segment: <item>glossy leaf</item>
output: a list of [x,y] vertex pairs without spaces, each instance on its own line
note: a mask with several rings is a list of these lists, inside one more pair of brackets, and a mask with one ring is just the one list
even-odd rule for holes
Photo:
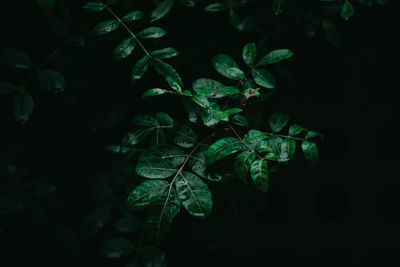
[[174,0],[163,0],[158,4],[152,12],[150,21],[153,22],[162,18],[167,14],[169,13],[174,3]]
[[0,94],[11,94],[16,92],[20,89],[16,85],[11,83],[5,82],[0,81]]
[[289,134],[290,136],[294,136],[300,133],[306,129],[301,126],[296,124],[293,125],[291,125],[289,129]]
[[239,69],[240,68],[235,67],[231,67],[226,69],[226,73],[234,79],[238,80],[242,80],[245,79],[245,75],[244,72]]
[[152,128],[148,128],[136,130],[135,132],[128,133],[124,138],[122,142],[124,145],[128,145],[133,146],[143,141],[149,134],[155,130],[155,129],[153,126]]
[[136,43],[134,38],[130,37],[120,43],[115,49],[113,53],[113,59],[116,60],[120,60],[127,57],[128,56],[133,52]]
[[25,90],[21,90],[18,94],[15,95],[14,100],[14,115],[18,123],[24,124],[30,117],[33,111],[34,104],[33,99],[30,94],[26,91]]
[[51,93],[59,93],[65,91],[66,81],[63,75],[57,71],[49,69],[41,69],[38,73],[38,82],[41,88]]
[[172,118],[167,114],[163,112],[159,112],[155,114],[155,116],[162,126],[170,126],[172,127],[174,122]]
[[305,134],[305,139],[308,140],[312,139],[313,138],[318,136],[322,138],[322,135],[320,133],[313,131],[308,131],[306,135]]
[[208,187],[200,178],[193,174],[189,172],[183,171],[177,177],[175,183],[176,191],[179,199],[186,210],[193,216],[199,218],[204,218],[208,217],[211,212],[213,203],[212,202],[212,197],[211,192]]
[[197,88],[194,89],[197,94],[203,96],[207,97],[211,96],[212,92],[212,88],[208,86],[203,87]]
[[166,47],[168,48],[162,48],[164,49],[157,50],[150,52],[151,55],[156,58],[163,59],[174,57],[180,54],[177,50],[171,47]]
[[148,97],[151,96],[161,95],[164,94],[169,93],[169,91],[164,89],[158,88],[153,88],[148,90],[143,93],[142,98]]
[[104,10],[105,8],[104,4],[99,2],[88,2],[84,4],[83,7],[85,9],[92,12],[99,12]]
[[287,49],[277,49],[279,50],[274,50],[265,55],[259,62],[257,65],[258,66],[262,66],[279,62],[289,58],[293,56],[294,54],[291,50]]
[[130,148],[125,147],[121,146],[115,145],[109,145],[111,146],[107,146],[104,148],[108,151],[112,153],[119,153],[123,154],[128,153],[132,151],[134,151]]
[[149,64],[149,57],[145,56],[139,60],[134,66],[131,75],[131,80],[134,81],[142,78],[146,71],[147,71]]
[[129,22],[139,20],[143,18],[144,16],[144,15],[143,11],[139,10],[137,10],[128,13],[122,17],[122,21],[127,22]]
[[255,82],[256,83],[261,86],[266,88],[271,89],[276,87],[276,83],[275,80],[270,72],[264,69],[253,69],[252,72],[253,77]]
[[230,122],[237,125],[246,127],[249,126],[246,117],[241,114],[237,114],[233,116]]
[[201,107],[204,108],[209,108],[210,106],[210,104],[206,96],[202,95],[193,95],[192,98],[193,101]]
[[165,30],[159,27],[149,27],[145,29],[144,29],[141,31],[136,35],[138,38],[145,39],[156,38],[160,38],[167,34],[166,33]]
[[161,199],[165,195],[167,190],[169,186],[168,182],[164,180],[146,180],[136,187],[134,189],[129,195],[127,199],[128,205],[132,207],[137,207],[146,206],[152,203]]
[[186,158],[186,154],[185,153],[181,148],[175,146],[164,144],[160,144],[162,145],[155,146],[150,148],[146,150],[141,154],[140,159],[145,159],[151,157],[155,157],[163,159],[169,161],[172,165],[176,167],[183,163]]
[[341,13],[341,17],[345,20],[347,21],[351,17],[355,14],[355,11],[352,4],[347,0],[345,0],[345,1],[342,7]]
[[235,172],[239,179],[240,178],[243,182],[247,183],[246,179],[249,172],[250,167],[256,156],[253,151],[243,151],[235,158],[234,167]]
[[194,132],[192,128],[185,124],[180,124],[171,132],[171,136],[174,143],[184,148],[188,148],[193,147],[196,143],[197,145],[198,139],[196,133]]
[[233,77],[228,71],[229,68],[236,67],[237,69],[238,65],[234,60],[234,59],[227,55],[223,54],[218,54],[220,55],[215,56],[212,61],[214,67],[217,72],[225,77],[229,78],[233,78]]
[[232,86],[226,86],[228,87],[224,87],[219,90],[219,92],[225,95],[229,95],[240,94],[240,90],[236,87]]
[[205,11],[214,12],[218,12],[223,11],[228,9],[228,5],[225,3],[212,3],[214,4],[210,4],[204,8]]
[[95,26],[92,30],[92,34],[97,35],[103,35],[113,31],[117,29],[120,25],[119,21],[115,20],[109,20],[101,22]]
[[145,158],[141,158],[141,159],[136,166],[135,170],[138,175],[146,178],[155,179],[160,179],[167,178],[171,176],[177,172],[177,171],[174,165],[167,160],[157,157],[149,157]]
[[275,112],[270,115],[268,120],[269,126],[273,132],[279,132],[287,123],[290,117],[289,115],[288,115]]
[[100,255],[106,258],[110,258],[114,259],[121,258],[125,257],[129,255],[134,251],[135,247],[131,241],[127,239],[123,238],[110,238],[112,239],[107,239],[101,244],[100,251]]
[[268,179],[268,175],[267,160],[265,159],[256,159],[251,165],[250,169],[251,177],[256,188],[264,192],[268,191],[268,187],[269,183]]
[[207,164],[211,164],[223,158],[233,154],[241,150],[244,146],[240,141],[239,139],[232,137],[226,137],[217,141],[210,146],[207,151],[206,156],[206,160]]
[[210,79],[205,78],[202,78],[195,80],[192,85],[193,89],[197,92],[198,89],[207,87],[211,88],[211,94],[210,92],[209,98],[216,99],[218,99],[226,96],[226,94],[222,93],[221,90],[224,86],[223,84],[217,81]]
[[289,161],[293,156],[295,152],[296,145],[296,141],[295,140],[291,138],[286,138],[288,139],[284,139],[281,144],[281,154],[280,152],[278,161],[282,162]]
[[319,153],[318,149],[315,143],[311,141],[303,141],[301,146],[304,154],[306,158],[310,163],[311,165],[315,165],[318,161]]
[[256,45],[253,43],[248,43],[243,47],[242,56],[243,60],[247,66],[252,67],[254,66],[256,59]]
[[250,130],[243,138],[244,142],[250,145],[253,145],[261,141],[261,140],[268,139],[269,137],[267,134],[261,131],[257,130]]
[[170,65],[167,63],[161,60],[157,59],[153,59],[152,61],[157,72],[162,76],[168,81],[170,79],[174,80],[177,84],[183,87],[183,83],[181,78],[177,71]]
[[148,127],[155,127],[159,126],[159,121],[154,117],[150,115],[138,115],[133,118],[132,123],[137,126]]
[[213,114],[213,118],[218,119],[216,120],[228,121],[230,116],[239,113],[243,111],[243,110],[239,108],[233,108],[222,111],[218,111]]

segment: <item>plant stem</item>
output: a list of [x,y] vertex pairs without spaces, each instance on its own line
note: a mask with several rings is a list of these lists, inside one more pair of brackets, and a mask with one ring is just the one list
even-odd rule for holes
[[285,138],[289,138],[291,139],[303,141],[307,139],[296,137],[285,135],[277,134],[269,132],[263,131],[262,132],[264,133],[271,136],[277,136]]
[[230,128],[236,136],[240,141],[242,143],[253,153],[259,158],[262,159],[264,158],[262,157],[255,152],[240,136],[237,132],[230,123],[229,126]]
[[101,3],[104,5],[104,6],[110,13],[127,31],[135,40],[146,54],[149,58],[152,58],[151,54],[148,51],[141,42],[136,36],[122,20],[102,1],[100,0],[97,1]]

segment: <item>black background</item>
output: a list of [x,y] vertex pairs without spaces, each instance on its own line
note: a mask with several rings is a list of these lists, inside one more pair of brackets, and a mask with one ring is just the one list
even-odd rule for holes
[[[287,47],[295,51],[296,56],[285,64],[290,73],[279,74],[279,68],[275,69],[280,87],[277,93],[259,108],[262,114],[277,111],[289,114],[295,122],[324,134],[319,164],[311,168],[300,155],[292,163],[271,177],[270,192],[265,196],[257,196],[258,203],[241,204],[241,195],[232,196],[238,210],[226,210],[230,222],[225,230],[230,233],[222,249],[206,250],[196,238],[204,222],[195,222],[187,215],[178,215],[163,247],[170,259],[171,266],[202,266],[206,265],[237,266],[400,266],[399,206],[400,200],[400,187],[398,171],[399,131],[397,114],[400,95],[398,81],[399,44],[396,7],[391,4],[385,7],[360,8],[355,17],[346,22],[336,18],[344,43],[341,48],[333,47],[321,36],[311,40],[305,37],[304,25],[284,16],[280,22],[286,27],[281,39],[269,38],[268,48]],[[35,100],[35,111],[27,124],[22,127],[16,124],[12,115],[12,97],[1,96],[1,150],[4,151],[21,143],[24,149],[14,158],[18,168],[30,170],[30,179],[48,180],[57,185],[57,195],[30,203],[25,199],[24,208],[8,215],[0,217],[0,266],[85,265],[117,266],[122,262],[105,261],[96,255],[100,238],[85,240],[81,227],[83,219],[94,208],[85,189],[89,180],[114,168],[113,159],[102,147],[117,142],[129,128],[129,120],[135,114],[165,110],[184,119],[181,105],[171,105],[173,98],[152,98],[137,102],[144,89],[155,87],[160,82],[154,73],[149,73],[146,79],[132,87],[128,79],[131,66],[135,60],[113,63],[109,57],[118,37],[109,39],[89,39],[87,46],[80,49],[67,46],[48,65],[62,69],[68,81],[67,91],[60,95],[50,95],[37,89],[34,81],[28,87]],[[181,71],[186,84],[201,76],[218,78],[211,68],[211,58],[218,53],[227,53],[240,60],[241,48],[246,42],[263,40],[263,31],[268,31],[267,24],[261,24],[257,33],[239,32],[227,24],[226,15],[216,15],[177,6],[165,21],[159,23],[169,31],[166,43],[181,51],[183,55],[171,62]],[[64,38],[63,28],[67,33],[74,29],[84,33],[99,19],[93,18],[86,20],[88,13],[79,11],[76,19],[66,23],[61,20],[45,20],[35,6],[27,1],[15,1],[8,7],[1,8],[1,45],[23,50],[37,62],[41,62]],[[23,80],[27,73],[2,71],[1,80]],[[47,228],[36,228],[32,214],[38,209],[47,222]],[[245,12],[261,13],[258,6],[253,6]]]

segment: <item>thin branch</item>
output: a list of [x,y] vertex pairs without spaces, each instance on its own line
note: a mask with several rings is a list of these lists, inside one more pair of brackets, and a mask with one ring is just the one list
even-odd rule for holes
[[244,141],[233,127],[230,123],[229,126],[230,128],[236,136],[240,141],[242,143],[253,153],[259,158],[262,159],[264,158],[262,157],[255,152],[257,151],[255,151]]

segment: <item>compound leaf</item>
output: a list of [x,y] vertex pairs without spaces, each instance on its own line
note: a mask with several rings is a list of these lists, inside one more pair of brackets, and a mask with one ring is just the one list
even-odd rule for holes
[[117,29],[120,25],[119,21],[115,20],[109,20],[98,23],[92,30],[92,34],[97,35],[103,35],[113,31]]
[[159,27],[149,27],[145,29],[144,29],[141,31],[136,35],[138,38],[145,39],[156,38],[160,38],[167,34],[166,33],[165,30]]
[[143,11],[139,10],[135,10],[137,11],[133,11],[128,13],[124,16],[122,17],[122,21],[127,22],[129,22],[142,19],[144,16],[144,15]]
[[147,71],[149,64],[149,57],[147,56],[145,56],[139,60],[134,66],[131,75],[131,80],[134,81],[142,78],[146,71]]
[[113,53],[113,58],[115,61],[120,60],[129,56],[133,51],[136,43],[134,38],[130,37],[120,43],[115,49]]
[[151,55],[156,58],[162,59],[174,57],[180,54],[177,50],[171,47],[166,47],[168,48],[165,48],[157,50],[150,52]]
[[174,0],[163,0],[165,1],[161,1],[154,9],[151,14],[151,18],[150,21],[153,22],[162,18],[167,14],[169,13],[174,3]]
[[207,151],[206,156],[206,160],[207,164],[211,164],[223,158],[233,154],[241,150],[244,146],[238,138],[232,137],[226,137],[217,141],[210,146]]

